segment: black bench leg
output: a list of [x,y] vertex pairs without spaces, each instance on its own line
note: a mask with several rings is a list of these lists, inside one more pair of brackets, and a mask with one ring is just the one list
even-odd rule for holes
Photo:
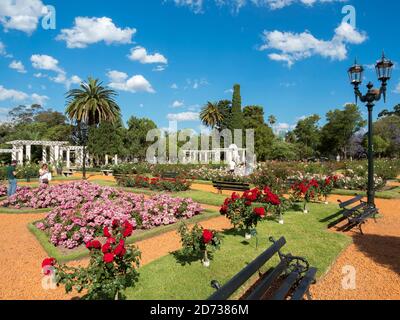
[[361,223],[359,226],[360,234],[363,235],[364,235],[362,228],[362,227],[364,223]]

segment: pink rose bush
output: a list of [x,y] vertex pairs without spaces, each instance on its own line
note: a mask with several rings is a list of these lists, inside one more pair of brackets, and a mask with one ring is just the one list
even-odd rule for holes
[[167,195],[159,195],[149,198],[109,187],[104,187],[81,181],[66,184],[43,187],[37,189],[21,188],[15,195],[0,203],[0,205],[11,207],[53,208],[43,221],[36,224],[37,228],[47,233],[52,244],[70,249],[74,248],[103,236],[103,229],[107,227],[112,228],[113,221],[122,224],[128,222],[136,229],[151,229],[158,226],[174,224],[181,219],[188,219],[202,212],[202,207],[191,199],[173,198]]
[[7,195],[7,189],[6,185],[0,185],[0,197],[3,197]]

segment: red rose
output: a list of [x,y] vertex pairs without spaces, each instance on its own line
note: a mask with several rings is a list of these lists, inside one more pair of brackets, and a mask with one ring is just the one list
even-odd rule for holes
[[53,258],[47,258],[43,260],[42,264],[42,268],[49,266],[54,266],[56,262],[57,261]]
[[54,258],[47,258],[43,260],[42,265],[43,274],[46,275],[50,275],[52,272],[51,267],[53,267],[55,265],[56,261]]
[[209,230],[205,229],[203,231],[202,239],[203,237],[203,242],[206,244],[210,243],[212,240],[214,236],[213,232]]
[[105,255],[104,253],[103,260],[106,263],[112,263],[114,260],[114,254],[112,253],[106,253]]
[[110,237],[107,239],[107,243],[111,244],[115,244],[116,243],[116,239],[114,237]]
[[225,205],[223,205],[220,210],[220,213],[224,215],[225,214],[227,213],[228,209],[229,208]]
[[110,243],[107,243],[103,245],[102,248],[102,252],[105,253],[109,252],[111,248],[111,247]]
[[111,237],[111,233],[109,232],[109,228],[107,227],[106,226],[103,230],[103,232],[104,236],[108,238]]
[[236,200],[240,198],[240,195],[235,192],[231,195],[231,199],[235,201]]
[[251,206],[252,204],[252,202],[250,201],[246,201],[245,204],[247,206]]
[[89,240],[86,244],[86,248],[90,250],[93,246],[92,247],[92,242],[90,241]]
[[125,255],[126,251],[125,246],[124,248],[125,243],[124,240],[120,240],[120,241],[117,247],[115,248],[114,253],[116,256],[120,256],[121,257]]
[[95,240],[94,239],[91,243],[93,248],[96,249],[101,249],[102,245],[100,242],[101,241]]
[[124,226],[123,233],[123,237],[126,238],[131,236],[133,232],[133,225],[131,224],[127,221],[125,221]]
[[119,226],[119,221],[117,220],[113,220],[112,225],[115,229],[117,227]]
[[253,210],[254,214],[262,218],[265,217],[265,209],[262,207],[258,208],[256,208]]

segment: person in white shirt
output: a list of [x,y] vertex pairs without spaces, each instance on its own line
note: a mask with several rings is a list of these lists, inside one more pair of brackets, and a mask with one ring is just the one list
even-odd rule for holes
[[229,171],[232,175],[233,173],[234,175],[236,164],[232,159],[229,163]]
[[44,163],[39,171],[39,180],[40,184],[49,185],[49,183],[51,180],[51,173],[49,172],[48,165]]

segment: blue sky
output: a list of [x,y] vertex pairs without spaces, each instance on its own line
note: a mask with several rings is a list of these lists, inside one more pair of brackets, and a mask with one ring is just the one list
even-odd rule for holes
[[[207,102],[231,97],[230,90],[234,83],[241,83],[243,105],[262,105],[267,116],[273,113],[278,119],[280,128],[287,128],[300,118],[317,112],[323,117],[328,110],[341,107],[354,99],[346,72],[356,56],[364,65],[372,65],[380,56],[382,48],[395,63],[399,60],[398,23],[399,2],[395,0],[380,1],[376,0],[190,0],[103,1],[95,0],[78,1],[44,0],[0,0],[0,120],[4,120],[7,110],[16,105],[42,102],[47,106],[63,112],[65,105],[65,92],[89,76],[98,78],[118,91],[118,99],[125,121],[132,115],[151,118],[161,127],[168,127],[168,119],[178,119],[180,128],[188,127],[199,130],[200,122],[196,120],[199,108]],[[388,108],[400,102],[400,75],[396,67],[389,85]],[[44,30],[40,22],[46,13],[45,5],[52,5],[56,10],[56,30]],[[356,10],[356,26],[343,22],[342,7],[352,5]],[[369,68],[364,76],[378,85],[374,71]],[[386,107],[380,102],[376,108],[376,113]]]

